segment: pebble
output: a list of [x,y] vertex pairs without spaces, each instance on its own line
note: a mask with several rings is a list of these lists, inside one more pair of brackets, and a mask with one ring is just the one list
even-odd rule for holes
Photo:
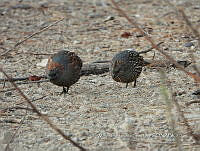
[[3,79],[4,77],[4,75],[1,71],[0,73],[0,78]]
[[8,97],[12,95],[12,92],[10,91],[8,92],[7,93],[6,91],[5,96]]
[[112,20],[116,19],[115,18],[114,16],[109,16],[103,21],[106,22]]
[[195,45],[191,42],[186,43],[183,45],[186,47],[190,47]]
[[74,42],[73,40],[73,44],[81,44],[81,41],[75,40]]
[[43,59],[41,62],[37,63],[37,66],[40,67],[46,67],[46,65],[48,61],[48,59]]
[[89,13],[89,18],[93,19],[94,18],[99,18],[103,17],[103,15],[96,13],[91,13],[90,15]]
[[33,8],[31,5],[25,4],[17,4],[17,5],[10,7],[13,9],[25,9],[25,10]]
[[197,90],[191,94],[195,95],[200,95],[200,89]]

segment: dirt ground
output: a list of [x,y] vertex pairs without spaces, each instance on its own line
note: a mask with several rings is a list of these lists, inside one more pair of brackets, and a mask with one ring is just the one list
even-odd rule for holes
[[[186,128],[175,107],[172,108],[173,117],[175,121],[175,130],[177,131],[174,136],[173,129],[169,124],[169,119],[167,106],[161,92],[161,83],[160,74],[157,69],[145,67],[141,75],[138,80],[136,89],[130,84],[127,89],[124,84],[113,81],[109,73],[98,75],[83,76],[78,82],[71,87],[67,96],[59,96],[62,88],[48,82],[44,82],[39,84],[20,84],[18,85],[28,98],[35,101],[33,102],[42,113],[47,115],[56,125],[74,140],[84,147],[89,150],[103,151],[154,150],[177,150],[177,144],[175,140],[175,135],[180,138],[182,150],[191,150],[195,151],[199,150],[200,145],[194,143],[193,137],[189,136]],[[25,77],[33,75],[45,75],[45,61],[49,55],[63,49],[74,51],[80,56],[84,63],[89,63],[98,60],[108,60],[112,58],[114,54],[127,48],[133,48],[137,51],[145,50],[151,47],[150,43],[144,39],[143,35],[137,32],[135,28],[113,9],[111,3],[105,0],[59,0],[55,1],[51,0],[28,0],[24,1],[14,0],[10,1],[6,0],[0,0],[0,54],[13,47],[18,41],[22,40],[27,36],[49,25],[63,17],[66,18],[56,25],[26,41],[0,59],[0,65],[3,67],[4,71],[13,77]],[[164,42],[160,47],[167,53],[177,60],[183,60],[194,61],[190,56],[192,51],[198,66],[200,63],[200,52],[198,46],[197,38],[191,32],[181,17],[178,17],[173,8],[163,1],[155,0],[118,0],[117,3],[127,13],[129,17],[135,19],[143,30],[157,43]],[[46,150],[51,151],[59,151],[78,150],[54,131],[40,118],[34,112],[19,109],[11,109],[4,112],[0,113],[0,150],[3,150],[18,127],[25,114],[27,114],[22,124],[10,145],[10,151],[42,151]],[[199,102],[186,107],[185,103],[200,99],[191,94],[200,87],[193,79],[189,77],[183,72],[175,68],[163,68],[166,72],[169,82],[172,86],[173,91],[177,94],[176,98],[189,124],[196,134],[200,134],[200,106]],[[0,109],[17,106],[26,107],[26,104],[15,105],[24,99],[15,91],[10,83],[0,83]],[[177,6],[183,8],[188,18],[197,30],[200,26],[200,0],[173,0],[172,3]],[[146,59],[152,59],[154,53],[150,52],[142,56]],[[156,51],[155,59],[166,59]],[[192,66],[194,63],[185,69],[191,72],[195,72]],[[131,36],[123,37],[124,32],[129,32]],[[5,78],[1,73],[0,78]]]

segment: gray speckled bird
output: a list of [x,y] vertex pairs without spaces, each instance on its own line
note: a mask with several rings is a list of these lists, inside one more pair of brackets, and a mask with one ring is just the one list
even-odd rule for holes
[[[57,53],[56,53],[49,57],[47,65],[47,76],[50,80],[50,82],[56,85],[64,87],[63,88],[63,90],[61,94],[64,93],[68,93],[69,87],[75,83],[80,79],[80,73],[82,66],[82,60],[73,52],[62,50]],[[64,88],[67,87],[67,90]]]
[[144,61],[142,56],[139,55],[141,54],[137,52],[132,49],[127,49],[115,55],[111,61],[111,75],[114,80],[118,82],[126,83],[126,88],[128,85],[128,83],[133,82],[134,82],[134,87],[136,87],[136,81],[142,71],[142,67],[144,66]]

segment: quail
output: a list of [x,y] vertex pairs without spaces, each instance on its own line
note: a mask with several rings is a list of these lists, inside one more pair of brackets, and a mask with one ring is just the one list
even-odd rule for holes
[[126,87],[127,89],[128,83],[133,82],[134,82],[134,87],[136,87],[136,81],[140,74],[141,74],[143,66],[145,66],[145,61],[144,61],[142,56],[139,55],[141,54],[137,52],[132,49],[127,49],[115,55],[111,61],[111,66],[110,71],[111,69],[111,75],[113,79],[114,80],[118,82],[126,83]]
[[49,57],[48,62],[46,66],[47,71],[47,77],[50,81],[52,83],[58,86],[62,86],[63,88],[63,90],[61,94],[64,93],[64,94],[68,93],[69,87],[77,82],[80,78],[80,74],[82,66],[82,61],[79,56],[78,56],[73,52],[62,50],[58,52]]

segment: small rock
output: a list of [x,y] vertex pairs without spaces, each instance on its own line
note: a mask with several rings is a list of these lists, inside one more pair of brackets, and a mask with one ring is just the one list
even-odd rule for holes
[[191,64],[192,62],[185,60],[187,61],[178,60],[177,63],[181,65],[185,68]]
[[100,14],[96,13],[91,13],[90,15],[89,13],[89,18],[93,19],[94,18],[99,18],[104,17]]
[[17,5],[10,7],[13,9],[25,9],[25,10],[33,8],[33,7],[27,4],[17,4]]
[[[185,68],[189,66],[192,62],[185,60],[181,61],[183,60],[178,60],[177,63]],[[176,65],[174,64],[171,65],[173,66],[171,67],[176,68]]]
[[180,92],[175,92],[174,95],[176,96],[180,96],[184,94],[186,94],[186,92],[184,91],[178,91]]
[[3,79],[4,75],[1,71],[0,74],[0,78]]
[[183,45],[186,47],[190,47],[195,45],[191,42],[186,43]]
[[40,67],[46,67],[46,65],[48,61],[48,59],[44,59],[39,63],[37,63],[37,66]]
[[200,95],[200,89],[197,90],[191,94],[195,95]]
[[124,121],[120,126],[121,129],[125,130],[129,130],[129,129],[137,126],[137,120],[130,116],[126,114],[125,117]]
[[133,15],[138,18],[142,17],[138,14]]
[[112,16],[108,16],[104,21],[105,22],[112,20],[114,20],[116,18]]
[[8,92],[7,93],[6,91],[5,96],[8,97],[12,95],[12,92],[10,91]]
[[73,41],[73,44],[81,44],[81,42],[77,40]]

